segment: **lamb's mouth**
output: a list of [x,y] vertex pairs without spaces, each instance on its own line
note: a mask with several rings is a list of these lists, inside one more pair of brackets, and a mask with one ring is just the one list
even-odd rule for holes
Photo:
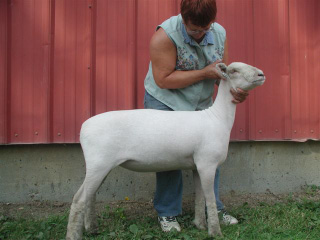
[[263,78],[260,78],[256,80],[255,79],[252,83],[256,85],[262,85],[265,81],[265,77],[261,77]]

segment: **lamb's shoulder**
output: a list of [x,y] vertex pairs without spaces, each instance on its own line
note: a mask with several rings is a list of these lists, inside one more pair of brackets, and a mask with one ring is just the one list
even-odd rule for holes
[[212,119],[207,121],[211,124],[203,134],[201,140],[200,144],[198,146],[195,150],[195,161],[203,160],[206,162],[210,161],[214,164],[221,164],[225,160],[227,155],[230,138],[230,131],[222,124],[216,124]]
[[198,167],[201,167],[202,164],[205,168],[209,163],[209,165],[213,165],[217,166],[224,162],[227,156],[229,144],[229,138],[227,137],[219,138],[215,136],[211,136],[211,138],[204,136],[203,140],[195,150],[194,156],[194,160]]

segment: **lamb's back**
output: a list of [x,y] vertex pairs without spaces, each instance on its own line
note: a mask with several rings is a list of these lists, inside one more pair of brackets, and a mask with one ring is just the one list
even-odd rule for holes
[[199,112],[175,111],[166,111],[146,109],[140,109],[138,110],[129,110],[108,112],[94,116],[83,123],[80,135],[80,141],[87,139],[111,138],[115,141],[120,141],[123,143],[127,143],[131,141],[148,141],[150,140],[155,141],[158,139],[162,141],[170,139],[177,139],[194,138],[198,136],[200,131],[204,128],[203,123],[203,115]]

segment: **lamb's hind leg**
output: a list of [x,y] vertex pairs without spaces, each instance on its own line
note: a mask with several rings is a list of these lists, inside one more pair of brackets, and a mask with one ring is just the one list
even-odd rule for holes
[[90,169],[90,171],[87,171],[86,176],[84,182],[76,194],[74,198],[72,203],[70,212],[66,239],[69,240],[75,240],[82,239],[83,229],[84,224],[87,231],[97,227],[96,218],[94,208],[95,198],[95,194],[100,185],[111,169],[100,169],[96,168],[94,169]]
[[84,221],[83,223],[84,215],[84,211],[85,207],[83,202],[80,201],[84,191],[84,184],[82,184],[82,185],[75,195],[73,199],[73,200],[70,211],[68,225],[67,230],[67,234],[66,239],[68,240],[72,240],[81,239],[82,237],[83,231],[83,227]]
[[213,188],[214,184],[214,180],[216,169],[216,167],[212,167],[208,168],[207,166],[199,169],[198,170],[201,181],[201,183],[206,202],[207,212],[208,218],[207,216],[208,228],[208,233],[210,236],[214,236],[218,235],[222,236],[221,230],[220,228],[217,210],[216,203],[216,199],[215,197]]
[[96,216],[95,206],[96,198],[96,194],[94,194],[91,199],[88,199],[87,205],[85,209],[84,224],[86,232],[88,232],[92,234],[97,232],[98,228],[97,215]]
[[195,218],[193,221],[193,222],[198,229],[205,229],[207,225],[206,221],[205,210],[205,200],[203,192],[201,185],[200,178],[198,173],[197,170],[193,170],[193,176],[195,191]]

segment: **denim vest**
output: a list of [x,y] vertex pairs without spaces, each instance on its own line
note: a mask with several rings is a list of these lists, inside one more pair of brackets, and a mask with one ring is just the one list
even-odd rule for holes
[[[211,31],[207,32],[204,38],[199,44],[187,34],[187,33],[180,14],[178,16],[174,16],[167,20],[157,27],[157,29],[162,28],[175,45],[177,50],[177,57],[175,70],[197,70],[202,69],[211,63],[219,59],[223,59],[224,51],[224,45],[226,37],[226,30],[220,25],[214,22],[211,26]],[[203,110],[209,107],[213,104],[212,95],[213,97],[215,79],[205,79],[201,81],[184,88],[176,89],[162,89],[158,87],[154,80],[152,72],[152,63],[150,62],[148,72],[144,82],[144,85],[147,92],[155,98],[174,110],[185,111]]]

